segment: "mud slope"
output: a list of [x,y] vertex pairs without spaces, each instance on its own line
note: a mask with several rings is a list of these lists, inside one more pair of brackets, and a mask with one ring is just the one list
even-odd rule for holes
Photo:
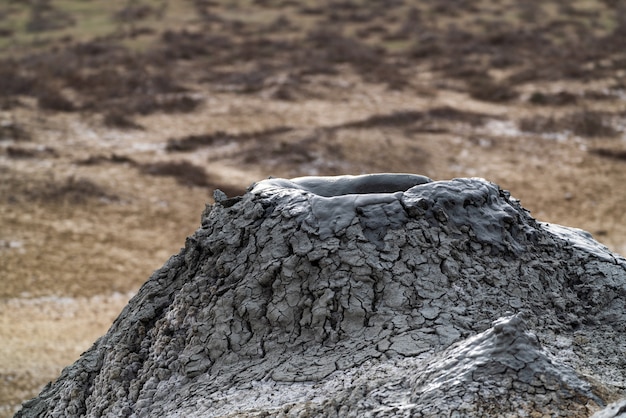
[[216,191],[216,204],[205,209],[201,228],[188,238],[184,249],[173,257],[144,284],[107,333],[36,398],[26,403],[17,416],[260,416],[438,416],[457,412],[468,416],[537,415],[588,417],[625,394],[626,369],[623,365],[626,280],[626,261],[580,230],[535,221],[519,203],[497,185],[478,178],[437,181],[409,174],[266,179],[252,186],[245,195],[230,198]]

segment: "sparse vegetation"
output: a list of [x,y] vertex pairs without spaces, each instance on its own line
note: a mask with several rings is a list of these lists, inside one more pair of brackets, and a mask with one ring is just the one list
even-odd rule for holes
[[[368,82],[386,84],[391,89],[410,88],[411,66],[426,63],[434,70],[466,82],[466,92],[478,101],[505,102],[518,98],[515,85],[532,81],[564,78],[583,79],[598,75],[607,76],[620,67],[619,60],[610,58],[620,53],[626,31],[621,10],[608,4],[596,7],[593,13],[555,1],[560,7],[557,15],[518,4],[518,13],[507,16],[485,13],[481,7],[465,2],[427,2],[418,7],[401,2],[372,3],[366,7],[355,2],[334,1],[324,8],[286,2],[279,8],[270,3],[254,2],[249,7],[261,9],[270,18],[257,21],[248,18],[252,13],[237,2],[232,3],[227,14],[220,14],[220,1],[190,1],[175,5],[163,0],[156,4],[135,0],[128,0],[121,8],[105,7],[96,2],[74,6],[52,0],[35,0],[28,6],[14,6],[9,13],[30,18],[34,26],[50,32],[68,33],[68,24],[83,25],[82,20],[72,16],[95,17],[98,6],[100,19],[108,20],[108,34],[89,39],[66,37],[44,53],[21,53],[18,61],[8,56],[0,62],[0,90],[5,95],[33,95],[44,86],[48,90],[41,100],[42,108],[68,111],[82,108],[105,112],[113,100],[128,113],[195,111],[199,105],[189,96],[173,99],[156,99],[161,94],[181,93],[185,78],[175,62],[180,60],[192,62],[184,70],[206,84],[232,86],[234,90],[245,94],[256,93],[267,88],[267,81],[286,68],[299,83],[306,83],[305,75],[332,74],[347,63]],[[199,16],[205,27],[201,30],[181,29],[164,24],[170,15]],[[536,92],[530,102],[538,104],[566,104],[573,98]],[[445,16],[456,24],[436,28],[429,24],[428,16]],[[511,71],[507,78],[495,82],[488,74],[489,68],[505,68]],[[77,92],[78,103],[64,98],[63,88]],[[23,35],[12,30],[6,34],[12,41],[23,42]],[[140,51],[136,49],[138,35],[145,37]],[[281,91],[275,97],[289,99],[294,96]],[[391,12],[400,10],[404,18],[400,20]],[[582,24],[582,18],[598,24]],[[244,70],[231,68],[238,62]],[[602,61],[602,66],[590,65]]]
[[111,110],[104,115],[103,122],[106,127],[128,130],[137,129],[141,130],[145,128],[135,122],[128,116],[119,111],[115,110]]
[[578,100],[577,96],[571,93],[567,92],[560,92],[552,94],[548,93],[544,93],[539,91],[534,91],[531,95],[529,99],[530,103],[538,105],[551,106],[561,106],[573,104],[576,104]]
[[514,99],[519,95],[507,85],[508,84],[495,82],[488,77],[484,76],[479,76],[477,77],[473,77],[467,80],[469,94],[472,98],[484,101],[493,102],[506,102]]
[[38,149],[28,148],[17,146],[10,146],[6,148],[7,155],[11,158],[48,158],[57,156],[58,154],[53,148],[47,147],[42,149]]
[[141,167],[141,171],[146,174],[158,176],[166,176],[173,177],[181,184],[187,186],[191,186],[208,187],[212,185],[204,169],[187,161],[166,161],[160,162],[146,164]]
[[36,183],[29,186],[24,192],[28,201],[54,205],[59,204],[81,205],[86,203],[91,200],[110,202],[120,200],[116,194],[109,191],[95,182],[84,177],[69,176],[63,179],[52,178],[42,183]]
[[76,110],[76,107],[73,102],[65,97],[60,91],[48,87],[44,87],[39,90],[37,94],[38,98],[38,104],[41,109],[48,110],[63,112],[71,112]]
[[519,125],[520,130],[524,132],[536,133],[557,132],[566,129],[566,126],[559,121],[553,117],[549,116],[534,116],[532,117],[526,117],[520,120]]
[[407,110],[409,111],[397,111],[387,115],[376,115],[361,121],[352,122],[341,125],[341,128],[356,128],[361,129],[366,128],[389,127],[400,127],[416,123],[418,120],[424,117],[422,112]]
[[9,122],[0,123],[0,141],[4,141],[8,140],[17,142],[22,141],[27,141],[31,139],[31,135],[26,129],[26,128],[19,123],[12,121],[7,121]]
[[580,136],[589,138],[600,137],[615,137],[618,133],[610,124],[609,116],[601,112],[596,112],[584,110],[571,115],[568,119],[574,133]]
[[550,132],[568,131],[574,134],[585,138],[606,137],[614,137],[619,133],[611,126],[610,119],[611,115],[606,113],[583,110],[558,118],[551,116],[539,116],[523,118],[519,123],[521,131],[537,133]]
[[126,164],[134,166],[138,164],[131,158],[123,155],[113,154],[109,156],[95,155],[82,160],[76,161],[76,164],[89,166],[93,165],[97,165],[105,163]]
[[30,16],[28,21],[26,24],[26,30],[30,32],[42,32],[62,29],[75,23],[75,20],[72,15],[57,8],[53,5],[52,0],[32,0],[29,2],[30,6]]
[[166,150],[170,152],[186,152],[193,151],[201,147],[223,144],[231,141],[238,142],[246,141],[254,139],[259,140],[265,140],[273,136],[288,132],[293,129],[289,127],[279,127],[266,130],[246,133],[235,135],[222,132],[218,132],[210,134],[191,135],[180,138],[170,138],[167,143]]
[[626,161],[626,150],[621,149],[599,148],[592,148],[589,153],[603,157],[622,161]]

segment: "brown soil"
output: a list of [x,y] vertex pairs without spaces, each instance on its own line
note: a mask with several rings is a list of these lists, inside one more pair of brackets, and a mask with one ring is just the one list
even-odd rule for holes
[[[166,30],[147,32],[144,51],[129,50],[134,38],[67,41],[28,53],[9,51],[0,63],[0,172],[0,341],[0,417],[10,416],[22,401],[33,396],[104,332],[138,287],[179,248],[199,224],[200,214],[217,187],[231,196],[243,193],[252,182],[271,176],[358,174],[372,172],[412,172],[438,179],[471,176],[483,177],[509,190],[538,220],[582,228],[615,251],[626,255],[626,106],[623,80],[626,58],[620,46],[626,39],[626,13],[610,2],[544,2],[544,13],[536,14],[521,0],[496,2],[430,1],[415,9],[391,0],[384,10],[374,5],[355,7],[356,2],[344,1],[317,8],[294,2],[209,2],[195,1],[197,13],[181,23],[178,14]],[[506,14],[515,5],[518,14]]]

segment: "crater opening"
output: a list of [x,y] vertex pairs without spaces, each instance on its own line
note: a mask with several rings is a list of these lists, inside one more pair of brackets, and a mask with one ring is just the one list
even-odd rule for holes
[[331,176],[310,176],[294,178],[289,180],[280,178],[272,178],[256,183],[251,190],[257,192],[264,189],[276,187],[280,188],[299,189],[324,197],[331,197],[354,194],[374,194],[404,192],[415,186],[432,182],[430,178],[420,175],[404,173],[376,173],[378,174]]

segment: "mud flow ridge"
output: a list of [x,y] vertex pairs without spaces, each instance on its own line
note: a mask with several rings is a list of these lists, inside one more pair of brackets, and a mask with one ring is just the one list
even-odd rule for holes
[[362,176],[275,178],[257,182],[242,196],[230,199],[216,191],[216,203],[204,210],[201,227],[187,239],[185,247],[148,280],[103,337],[36,398],[25,403],[18,416],[164,416],[207,417],[230,416],[340,417],[375,416],[379,417],[544,415],[569,417],[616,416],[621,406],[608,404],[625,396],[626,371],[622,361],[626,343],[621,336],[626,330],[626,260],[600,244],[584,231],[537,222],[508,192],[483,179],[467,177],[440,182],[412,174],[379,174]]

